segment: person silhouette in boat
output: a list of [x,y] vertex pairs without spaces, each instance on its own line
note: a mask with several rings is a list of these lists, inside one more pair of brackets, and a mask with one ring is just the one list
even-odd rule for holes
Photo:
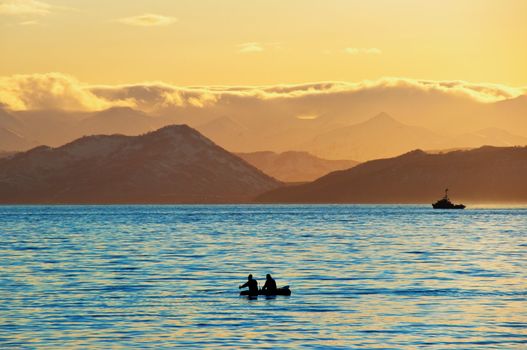
[[249,295],[253,295],[254,296],[258,295],[258,284],[256,279],[253,279],[253,278],[252,274],[249,274],[248,277],[248,281],[242,285],[239,286],[239,289],[247,287],[249,288]]
[[277,289],[276,283],[274,279],[272,278],[270,274],[267,274],[266,277],[266,281],[262,289],[264,292],[272,294],[276,293]]

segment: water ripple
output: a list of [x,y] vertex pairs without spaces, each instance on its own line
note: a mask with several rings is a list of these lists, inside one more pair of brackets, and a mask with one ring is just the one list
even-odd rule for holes
[[[321,206],[265,205],[225,206],[0,206],[0,348],[142,348],[336,348],[404,349],[413,348],[464,349],[479,348],[524,349],[527,342],[527,236],[527,209],[485,208],[451,212],[435,211],[423,206],[389,206],[325,205]],[[253,273],[262,285],[265,273],[273,273],[279,285],[290,285],[294,293],[289,297],[239,297],[237,286],[244,281],[248,273]]]

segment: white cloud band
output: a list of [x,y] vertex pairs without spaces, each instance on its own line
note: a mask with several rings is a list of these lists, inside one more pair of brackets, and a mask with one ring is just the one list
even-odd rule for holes
[[447,81],[419,80],[403,78],[385,78],[377,80],[354,83],[342,82],[325,82],[289,85],[255,86],[223,86],[183,87],[157,82],[123,85],[95,85],[83,84],[73,77],[59,73],[46,73],[48,74],[18,75],[0,78],[0,103],[16,110],[49,109],[84,110],[98,110],[114,106],[130,106],[149,112],[154,112],[172,107],[204,108],[228,100],[234,103],[241,103],[241,100],[262,101],[284,99],[298,100],[303,99],[313,99],[319,97],[330,96],[348,99],[359,94],[367,94],[371,96],[383,94],[413,94],[447,96],[466,99],[482,103],[496,102],[517,97],[526,94],[526,89],[486,83],[472,83],[464,81]]

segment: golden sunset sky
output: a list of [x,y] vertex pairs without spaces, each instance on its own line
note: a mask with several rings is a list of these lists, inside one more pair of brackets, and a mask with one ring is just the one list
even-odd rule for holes
[[0,0],[0,76],[54,72],[71,75],[83,82],[94,84],[120,84],[147,81],[162,81],[180,85],[284,84],[318,81],[356,81],[386,77],[441,80],[459,80],[497,83],[512,86],[527,86],[527,1],[523,0],[294,0],[55,0]]

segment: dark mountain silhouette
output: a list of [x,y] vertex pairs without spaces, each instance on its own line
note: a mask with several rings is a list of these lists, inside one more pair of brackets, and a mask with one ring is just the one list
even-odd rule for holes
[[0,158],[5,158],[10,157],[17,153],[18,152],[8,151],[0,151]]
[[279,182],[263,173],[236,156],[226,151],[193,129],[185,125],[166,126],[154,132],[135,137],[119,135],[84,137],[57,148],[42,146],[6,159],[0,159],[0,203],[206,203],[246,201],[263,192],[279,186]]
[[292,151],[278,153],[267,151],[262,152],[244,153],[238,153],[237,155],[265,173],[270,175],[279,180],[286,182],[306,182],[314,180],[333,171],[347,169],[359,164],[352,160],[328,160],[317,157],[306,152]]
[[476,149],[439,154],[427,154],[419,149],[394,158],[376,160],[363,163],[349,170],[334,172],[308,184],[286,187],[273,190],[258,197],[256,201],[263,202],[347,203],[431,203],[441,197],[444,189],[449,188],[453,200],[457,202],[527,202],[527,147],[494,147],[487,146]]

